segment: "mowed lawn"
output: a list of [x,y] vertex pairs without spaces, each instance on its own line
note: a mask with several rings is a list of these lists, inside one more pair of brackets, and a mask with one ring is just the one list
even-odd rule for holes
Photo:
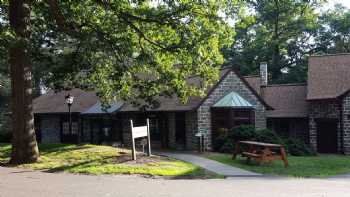
[[[141,157],[141,155],[137,161],[131,161],[130,153],[123,153],[118,149],[108,146],[86,145],[43,144],[39,144],[39,148],[41,154],[39,162],[32,164],[28,164],[17,166],[21,168],[28,168],[38,170],[43,170],[51,172],[60,172],[81,173],[98,175],[99,174],[140,174],[166,176],[187,176],[194,177],[205,176],[206,172],[202,169],[189,163],[184,162],[168,158],[156,156],[148,157],[145,156]],[[0,163],[8,163],[11,150],[11,146],[8,144],[0,144]]]
[[246,162],[246,158],[241,157],[237,157],[237,160],[232,160],[232,155],[227,154],[213,153],[208,153],[204,157],[237,167],[259,173],[273,175],[277,175],[297,177],[304,177],[325,178],[331,176],[348,173],[350,173],[350,156],[338,155],[324,155],[303,157],[289,156],[288,159],[289,163],[289,167],[287,168],[284,167],[282,161],[277,160],[270,164],[265,164],[259,165],[252,160],[249,165]]

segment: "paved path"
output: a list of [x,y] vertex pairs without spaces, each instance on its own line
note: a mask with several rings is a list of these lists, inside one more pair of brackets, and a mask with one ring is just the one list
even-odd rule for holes
[[220,175],[223,175],[227,177],[259,177],[264,175],[248,171],[221,163],[213,160],[208,159],[188,153],[165,152],[163,152],[159,153],[159,154],[174,158],[191,163],[192,163],[203,168],[216,173]]
[[328,178],[330,180],[345,180],[350,181],[350,173],[346,174],[333,176]]
[[181,197],[185,196],[204,197],[227,197],[231,196],[254,197],[349,197],[350,189],[350,181],[334,181],[311,179],[271,179],[247,178],[239,177],[227,179],[195,180],[171,180],[144,178],[137,176],[110,176],[106,175],[100,176],[78,175],[59,173],[49,173],[11,168],[4,168],[0,167],[0,197],[94,197]]

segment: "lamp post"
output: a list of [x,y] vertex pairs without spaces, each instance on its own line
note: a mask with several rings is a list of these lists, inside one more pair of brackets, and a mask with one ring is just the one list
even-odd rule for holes
[[69,94],[65,97],[66,102],[68,106],[69,116],[69,133],[71,136],[72,132],[72,126],[71,111],[71,105],[73,104],[74,98],[74,97]]

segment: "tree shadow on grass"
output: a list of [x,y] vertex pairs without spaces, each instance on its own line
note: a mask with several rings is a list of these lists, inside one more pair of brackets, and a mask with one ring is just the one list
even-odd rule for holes
[[44,172],[53,173],[61,172],[65,171],[69,171],[74,168],[83,167],[90,167],[95,165],[96,166],[100,166],[104,164],[108,164],[108,161],[105,160],[113,159],[115,157],[113,156],[106,156],[106,157],[95,159],[79,162],[73,164],[67,165],[63,165],[56,167],[45,170],[44,171]]
[[61,153],[71,151],[82,150],[92,148],[86,145],[73,145],[75,146],[68,144],[39,144],[39,149],[41,153],[53,153],[53,152],[58,154]]

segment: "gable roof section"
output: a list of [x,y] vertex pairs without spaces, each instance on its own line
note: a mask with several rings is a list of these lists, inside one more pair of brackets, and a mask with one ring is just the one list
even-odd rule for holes
[[275,109],[267,112],[267,117],[274,118],[299,118],[308,116],[308,103],[306,99],[307,88],[306,84],[285,84],[281,85],[270,85],[262,88],[262,93],[264,98],[268,103],[270,105]]
[[214,85],[208,92],[205,98],[200,101],[196,108],[198,108],[208,97],[212,92],[225,78],[230,72],[234,72],[238,78],[242,81],[251,92],[259,101],[263,105],[265,106],[267,110],[272,110],[273,108],[265,102],[265,101],[257,91],[250,85],[246,79],[233,69],[232,68],[228,68],[224,70],[227,70],[222,76],[219,81],[219,82]]
[[69,92],[73,97],[74,95],[74,102],[71,107],[71,111],[74,113],[75,112],[83,112],[85,111],[94,105],[98,101],[98,97],[96,96],[95,92],[87,92],[80,89],[73,89],[69,91],[62,91],[58,92],[50,91],[46,94],[42,95],[39,97],[33,100],[33,109],[34,113],[61,113],[68,112],[68,108],[66,103],[65,101],[65,97]]
[[307,99],[309,100],[330,99],[334,99],[340,96],[346,92],[350,90],[350,53],[346,54],[327,55],[321,56],[312,56],[309,58],[308,81],[308,86]]

